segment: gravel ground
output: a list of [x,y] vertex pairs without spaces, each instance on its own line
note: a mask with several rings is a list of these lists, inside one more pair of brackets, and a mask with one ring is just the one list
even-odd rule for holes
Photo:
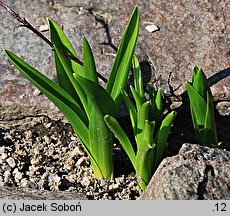
[[114,180],[95,179],[87,156],[84,152],[81,145],[72,130],[71,126],[60,121],[54,121],[46,117],[35,118],[27,119],[30,123],[29,128],[17,127],[12,127],[0,128],[0,186],[12,186],[25,187],[35,189],[57,191],[77,191],[86,194],[87,198],[95,200],[135,199],[139,196],[137,182],[136,184],[135,174],[130,163],[122,149],[117,145],[114,146],[115,169],[117,172]]
[[[14,106],[13,109],[0,109],[1,116],[0,121],[0,186],[9,186],[24,187],[34,189],[54,191],[76,191],[85,194],[88,199],[98,200],[103,199],[113,200],[118,199],[122,200],[129,199],[137,199],[139,195],[137,183],[135,177],[135,173],[126,154],[119,144],[114,144],[114,153],[115,177],[114,181],[94,178],[92,170],[89,161],[71,127],[64,119],[60,120],[52,120],[46,115],[39,115],[33,110],[29,113]],[[183,120],[188,118],[188,111],[178,110],[178,114],[168,140],[169,144],[166,149],[165,156],[172,156],[177,154],[180,148],[183,143],[195,143],[193,131],[191,127],[191,121]],[[222,148],[226,149],[230,149],[228,128],[229,122],[229,116],[216,115],[217,128],[219,140],[222,144]],[[129,128],[130,123],[123,117],[121,123],[127,132]],[[30,113],[36,113],[35,116]]]

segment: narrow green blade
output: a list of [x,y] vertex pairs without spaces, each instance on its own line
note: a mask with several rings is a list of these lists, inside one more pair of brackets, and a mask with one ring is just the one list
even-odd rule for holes
[[204,126],[206,111],[206,102],[202,96],[187,82],[185,84],[188,94],[189,97],[191,110],[193,118],[193,121],[195,128],[199,128],[202,126]]
[[153,134],[154,132],[155,122],[146,120],[145,123],[144,127],[142,140],[139,141],[138,149],[136,158],[137,168],[137,177],[138,183],[143,191],[144,188],[145,190],[145,188],[153,174],[154,162],[154,154],[155,146],[156,146],[153,139],[154,138]]
[[140,18],[139,12],[137,7],[135,7],[128,24],[125,30],[117,52],[116,56],[106,87],[106,89],[110,95],[111,95],[114,100],[116,104],[117,110],[119,109],[121,100],[121,89],[125,89],[126,83],[127,83],[128,75],[131,64],[132,59],[135,49],[138,36],[139,32],[139,16]]
[[163,114],[162,105],[163,104],[162,101],[162,93],[161,88],[159,88],[156,95],[156,115],[155,113],[156,117],[156,121],[159,122],[161,122]]
[[78,102],[78,104],[81,104],[81,102],[78,96],[78,95],[75,90],[66,73],[61,63],[59,58],[58,57],[58,56],[55,51],[54,53],[55,65],[57,76],[58,82],[60,87],[65,90],[68,94]]
[[215,119],[214,115],[213,102],[211,93],[207,92],[207,105],[205,121],[204,128],[205,128],[204,135],[204,141],[203,145],[211,146],[214,147],[218,147],[218,142],[216,128]]
[[139,95],[140,97],[144,99],[144,94],[143,83],[141,71],[140,67],[139,62],[136,56],[133,56],[132,63],[133,67],[134,83],[135,90]]
[[151,163],[153,158],[154,148],[154,146],[143,142],[143,144],[138,150],[136,158],[136,165],[137,163],[136,173],[137,181],[141,189],[144,190],[149,182],[149,181],[152,176],[152,171],[153,163]]
[[[62,54],[62,56],[64,52],[73,57],[78,58],[76,53],[70,42],[65,34],[55,21],[49,18],[47,18],[47,20],[49,27],[51,41],[53,44]],[[54,52],[55,65],[56,69],[57,77],[59,85],[76,100],[81,107],[83,107],[83,106],[78,94],[79,94],[74,87],[69,76],[66,72],[65,68],[62,64],[61,60],[57,53],[58,52]],[[72,75],[75,71],[79,71],[80,74],[83,74],[83,67],[70,59],[64,56],[65,60],[65,64],[68,65],[68,69]]]
[[75,74],[71,73],[73,72],[70,66],[69,65],[69,60],[63,56],[63,55],[55,46],[55,51],[59,59],[62,66],[65,71],[67,76],[68,76],[70,82],[74,88],[80,100],[85,112],[86,112],[88,118],[89,118],[90,112],[90,107],[88,105],[87,96],[84,91],[83,89],[76,80],[74,76]]
[[194,80],[199,70],[199,68],[195,65],[193,69],[192,70],[192,79],[191,83],[194,83]]
[[115,118],[111,116],[107,115],[104,118],[105,121],[108,126],[117,138],[121,144],[129,158],[134,168],[136,169],[135,153],[131,143],[125,132],[123,130]]
[[157,125],[158,128],[160,123],[161,124],[163,114],[162,105],[162,92],[160,88],[159,88],[157,92],[152,88],[151,91],[150,102],[149,119],[149,120],[154,121],[152,120],[156,121]]
[[114,137],[111,131],[106,124],[104,120],[104,115],[99,111],[93,108],[92,107],[89,125],[89,131],[90,147],[90,151],[95,161],[96,161],[99,166],[100,170],[101,173],[95,173],[96,178],[97,177],[102,177],[108,179],[113,179],[114,171],[113,153],[113,149]]
[[201,68],[197,70],[197,72],[193,79],[194,79],[193,83],[192,84],[193,87],[199,94],[204,100],[207,100],[207,92],[206,94],[208,86],[206,77],[205,76]]
[[100,169],[101,173],[95,173],[96,177],[101,177],[109,179],[113,179],[113,139],[114,137],[111,131],[106,124],[103,117],[107,114],[115,116],[116,112],[115,104],[112,98],[105,89],[98,84],[92,81],[87,79],[80,76],[76,76],[77,81],[87,95],[92,105],[91,110],[89,125],[89,143],[90,141],[89,149],[94,159],[97,163]]
[[156,97],[156,92],[154,88],[151,84],[149,84],[147,85],[148,93],[150,101],[152,101],[153,105]]
[[[78,57],[73,47],[67,37],[63,31],[58,25],[55,21],[50,18],[47,18],[47,21],[49,26],[51,42],[57,47],[57,49],[73,57],[78,59]],[[83,66],[72,60],[68,59],[70,63],[72,66],[73,71],[78,74],[84,76],[84,71]]]
[[140,96],[130,84],[130,89],[136,104],[136,108],[137,112],[138,113],[141,108],[142,104],[147,101],[146,100],[145,98],[141,98]]
[[130,98],[127,93],[124,90],[122,91],[123,99],[129,112],[129,114],[133,130],[134,134],[136,134],[137,113],[135,108]]
[[85,114],[71,96],[67,93],[60,87],[54,83],[52,81],[36,70],[13,53],[5,49],[5,52],[9,59],[23,75],[39,89],[43,93],[60,109],[71,124],[79,137],[83,142],[88,142],[88,130],[86,126],[89,123],[85,115]]
[[114,116],[116,115],[116,109],[115,104],[112,98],[104,88],[98,84],[92,81],[78,75],[76,75],[75,78],[77,81],[78,85],[80,85],[89,99],[90,99],[95,109],[100,110],[100,112],[104,114],[104,115],[108,114]]
[[145,141],[150,145],[152,145],[154,142],[154,135],[155,121],[153,121],[145,120],[144,130],[143,139],[143,140],[147,140]]
[[143,135],[144,137],[144,130],[145,124],[147,119],[148,121],[148,114],[150,103],[151,102],[147,101],[146,102],[142,104],[141,108],[137,113],[137,127],[136,134],[134,134],[135,136],[136,142],[137,144],[137,148],[139,148],[141,143],[144,138]]
[[96,67],[92,51],[91,50],[90,46],[86,38],[84,36],[83,38],[83,55],[84,71],[84,77],[96,83],[98,83],[97,73],[96,71]]
[[158,130],[155,141],[156,145],[155,163],[154,170],[156,169],[160,162],[162,158],[165,147],[169,133],[171,127],[176,116],[176,112],[174,111],[173,111],[167,115],[162,122],[162,123],[159,130]]

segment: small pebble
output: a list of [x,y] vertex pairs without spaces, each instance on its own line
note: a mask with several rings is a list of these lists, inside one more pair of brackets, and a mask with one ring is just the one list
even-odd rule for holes
[[6,153],[2,153],[1,155],[1,159],[4,160],[6,160],[8,156]]
[[42,157],[41,155],[39,155],[35,156],[32,160],[31,158],[31,165],[34,166],[38,165],[41,161]]
[[87,158],[86,157],[82,157],[76,162],[76,166],[82,166],[86,165],[87,161]]
[[5,148],[6,150],[5,146],[1,146],[0,149],[0,155],[4,154],[5,152]]
[[42,94],[42,93],[39,89],[35,89],[33,92],[33,96],[38,96]]
[[14,168],[16,164],[15,165],[15,161],[14,158],[10,157],[11,158],[7,158],[6,161],[9,165],[10,167]]
[[82,185],[86,187],[88,187],[91,183],[90,179],[89,178],[85,176],[85,178],[84,176],[81,182]]
[[19,172],[16,172],[14,178],[15,176],[15,181],[18,182],[22,179],[22,175],[23,176],[21,172],[17,171]]
[[11,176],[11,172],[7,170],[7,171],[4,172],[4,176],[7,181],[10,176]]
[[46,23],[45,25],[41,25],[39,28],[40,33],[41,32],[48,31],[49,29],[48,25]]
[[151,33],[159,30],[160,28],[157,26],[153,24],[149,25],[148,25],[145,27],[147,31],[149,31]]

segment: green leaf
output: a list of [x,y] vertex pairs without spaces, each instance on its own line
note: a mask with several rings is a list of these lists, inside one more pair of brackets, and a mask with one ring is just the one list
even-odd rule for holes
[[138,113],[141,108],[142,104],[147,101],[139,96],[139,95],[131,85],[130,84],[130,89],[133,96],[136,104],[136,108],[137,112]]
[[84,77],[96,83],[98,83],[98,81],[96,67],[92,51],[88,42],[86,38],[84,36],[83,38],[83,56],[84,68],[85,74],[84,72]]
[[78,95],[75,90],[66,73],[61,63],[59,58],[58,57],[58,56],[55,51],[54,53],[55,65],[57,76],[58,82],[61,88],[65,90],[69,95],[77,101],[80,106],[81,104],[81,102],[78,96]]
[[119,124],[116,119],[111,116],[107,115],[105,115],[104,119],[106,123],[111,130],[117,138],[121,144],[128,156],[134,168],[136,169],[135,153],[131,143],[125,132],[123,130]]
[[206,80],[207,80],[201,68],[196,72],[196,74],[193,79],[194,79],[193,83],[192,84],[193,88],[198,92],[201,97],[205,100],[208,98],[206,98],[207,94],[207,89],[208,85]]
[[94,159],[97,163],[99,167],[93,167],[94,170],[100,170],[100,173],[98,173],[94,172],[96,177],[102,177],[108,179],[113,179],[113,170],[114,166],[113,161],[113,143],[114,141],[112,132],[110,130],[106,124],[104,120],[103,115],[100,111],[92,109],[91,112],[90,120],[89,125],[89,136],[90,146],[89,148],[92,155]]
[[153,156],[153,151],[155,146],[154,146],[144,142],[146,142],[145,140],[142,145],[138,148],[138,150],[136,158],[136,165],[137,163],[136,174],[138,183],[141,189],[144,190],[149,182],[149,181],[152,176],[152,171],[153,163],[151,164]]
[[156,115],[155,113],[156,117],[156,121],[158,122],[161,122],[163,114],[162,105],[162,93],[161,88],[159,88],[156,95]]
[[88,143],[88,130],[86,126],[89,123],[84,113],[79,106],[70,95],[65,92],[62,88],[52,82],[52,81],[36,70],[13,53],[7,50],[4,50],[9,59],[23,75],[39,89],[43,93],[61,110],[73,127],[76,133],[80,139],[84,143]]
[[205,121],[204,128],[205,128],[204,135],[203,141],[204,139],[203,145],[211,146],[214,147],[218,147],[218,142],[216,130],[215,118],[214,115],[213,102],[211,93],[207,92],[207,105]]
[[143,84],[141,71],[140,67],[139,62],[136,56],[134,54],[132,61],[133,66],[134,82],[135,91],[137,92],[142,99],[144,99],[144,93]]
[[190,101],[190,106],[193,123],[198,143],[202,145],[205,145],[213,147],[217,147],[218,145],[215,122],[213,106],[212,94],[208,85],[207,79],[202,69],[197,67],[198,66],[194,66],[193,71],[192,79],[192,83],[191,84],[187,82],[186,81],[185,85],[187,89]]
[[203,97],[201,97],[199,93],[187,82],[185,84],[189,97],[191,110],[194,126],[197,129],[204,125],[206,112],[206,102]]
[[104,115],[108,114],[114,116],[116,115],[116,109],[115,104],[112,98],[104,88],[98,84],[92,81],[78,75],[76,75],[75,78],[77,81],[78,85],[80,85],[91,101],[95,109],[100,110],[100,112],[104,114]]
[[115,101],[117,110],[118,110],[121,102],[121,89],[125,89],[125,88],[127,81],[129,71],[131,64],[132,59],[135,49],[138,36],[139,32],[139,16],[140,18],[139,12],[137,7],[135,7],[128,24],[125,30],[121,41],[118,49],[114,63],[112,67],[111,71],[106,87],[106,89]]
[[148,121],[148,114],[150,102],[149,101],[145,101],[147,102],[143,103],[139,111],[138,113],[137,111],[137,130],[135,135],[134,133],[136,140],[138,149],[140,147],[141,141],[145,138],[143,137],[144,133],[144,128],[146,121],[147,119]]
[[[74,72],[78,71],[78,73],[83,75],[83,67],[79,64],[75,62],[68,58],[63,56],[64,55],[63,53],[66,53],[71,56],[75,58],[79,58],[78,57],[75,51],[70,42],[65,34],[55,21],[49,18],[47,18],[47,20],[49,27],[51,41],[56,48],[56,50],[57,48],[61,54],[62,52],[62,58],[64,57],[65,59],[65,65],[67,65],[69,73],[72,75]],[[76,88],[74,87],[69,75],[66,73],[66,69],[67,68],[62,65],[61,60],[56,51],[54,53],[55,64],[58,82],[60,86],[76,100],[81,107],[83,107],[81,100],[79,97],[79,92],[76,92]]]
[[149,98],[153,105],[154,103],[155,105],[154,101],[155,103],[156,96],[156,92],[154,88],[151,84],[148,84],[147,87]]
[[83,89],[78,83],[75,78],[73,73],[71,67],[69,67],[69,63],[68,59],[64,57],[62,53],[55,47],[54,47],[61,64],[62,65],[64,70],[65,70],[66,74],[68,77],[77,94],[86,113],[88,118],[89,118],[90,114],[90,107],[88,105],[87,96]]
[[150,96],[150,103],[149,118],[151,121],[155,120],[157,124],[157,128],[158,127],[162,120],[163,113],[162,106],[162,92],[160,88],[159,88],[157,92],[156,93],[154,89],[151,89],[151,95],[153,96]]
[[156,169],[160,162],[162,158],[165,147],[169,133],[171,127],[176,116],[176,112],[174,111],[173,111],[167,115],[162,122],[162,123],[157,133],[155,141],[156,145],[155,163],[154,171]]
[[145,141],[149,144],[147,145],[153,145],[154,143],[154,138],[153,140],[154,135],[155,121],[153,121],[145,120],[145,122],[143,134],[143,140],[147,140]]
[[[62,52],[66,53],[71,56],[75,58],[79,59],[73,47],[67,37],[63,31],[58,25],[55,21],[50,18],[47,18],[47,20],[49,28],[51,41],[58,50]],[[74,61],[69,59],[66,57],[70,63],[74,72],[80,75],[84,76],[84,71],[83,66]]]
[[106,124],[104,120],[104,116],[108,114],[108,115],[115,116],[116,112],[115,104],[113,100],[106,90],[98,84],[92,81],[77,75],[76,80],[82,88],[87,95],[90,101],[92,106],[90,115],[89,128],[89,150],[92,156],[97,163],[98,167],[93,169],[99,171],[94,173],[98,177],[108,178],[113,179],[113,138],[114,138],[112,133]]
[[136,129],[137,117],[137,113],[135,108],[132,102],[127,93],[124,90],[122,91],[123,99],[129,112],[129,114],[133,130],[134,134],[136,134]]
[[191,83],[194,83],[194,80],[199,70],[199,68],[195,65],[192,71],[192,79]]

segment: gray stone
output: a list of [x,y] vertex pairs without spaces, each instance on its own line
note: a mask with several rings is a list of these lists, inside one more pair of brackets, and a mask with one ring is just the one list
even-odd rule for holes
[[216,106],[216,108],[221,115],[226,116],[230,116],[230,102],[228,101],[221,101],[223,102],[219,102]]
[[80,193],[74,192],[66,192],[62,191],[54,192],[42,190],[34,190],[26,188],[9,187],[5,186],[4,187],[0,187],[0,199],[9,200],[7,199],[16,200],[86,200],[86,196]]
[[145,200],[159,199],[161,200],[165,199],[170,200],[213,200],[230,199],[230,166],[229,162],[230,156],[230,152],[219,149],[210,148],[192,144],[184,144],[180,150],[178,155],[163,160],[146,189],[141,195],[140,199]]
[[[195,3],[188,0],[182,2],[178,0],[169,2],[159,0],[155,1],[142,1],[138,2],[141,17],[140,34],[136,52],[141,62],[146,60],[152,70],[145,80],[153,82],[155,77],[160,77],[160,85],[167,93],[179,87],[174,93],[178,95],[184,92],[183,82],[191,79],[191,70],[194,64],[203,68],[212,86],[212,91],[217,99],[230,99],[229,41],[228,33],[229,29],[228,17],[230,6],[229,1],[225,0],[216,2],[208,1]],[[46,23],[45,18],[51,17],[61,25],[76,49],[77,53],[82,57],[82,36],[85,35],[92,47],[98,71],[105,76],[108,76],[114,57],[115,52],[114,47],[118,46],[123,32],[135,4],[128,1],[80,1],[58,0],[47,1],[43,0],[34,1],[24,0],[5,2],[13,8],[34,25],[37,29]],[[52,52],[49,47],[39,38],[24,28],[15,28],[19,23],[0,7],[0,32],[0,49],[6,48],[13,51],[51,79],[55,80]],[[0,52],[0,103],[7,102],[31,106],[37,104],[53,109],[53,105],[44,95],[34,94],[36,88],[25,79],[9,62],[3,52]],[[151,33],[144,28],[150,24],[158,26],[161,30]],[[49,32],[42,32],[48,38]]]
[[11,168],[15,167],[16,163],[15,165],[15,161],[14,158],[10,157],[11,158],[7,158],[6,161],[10,167],[13,167]]

